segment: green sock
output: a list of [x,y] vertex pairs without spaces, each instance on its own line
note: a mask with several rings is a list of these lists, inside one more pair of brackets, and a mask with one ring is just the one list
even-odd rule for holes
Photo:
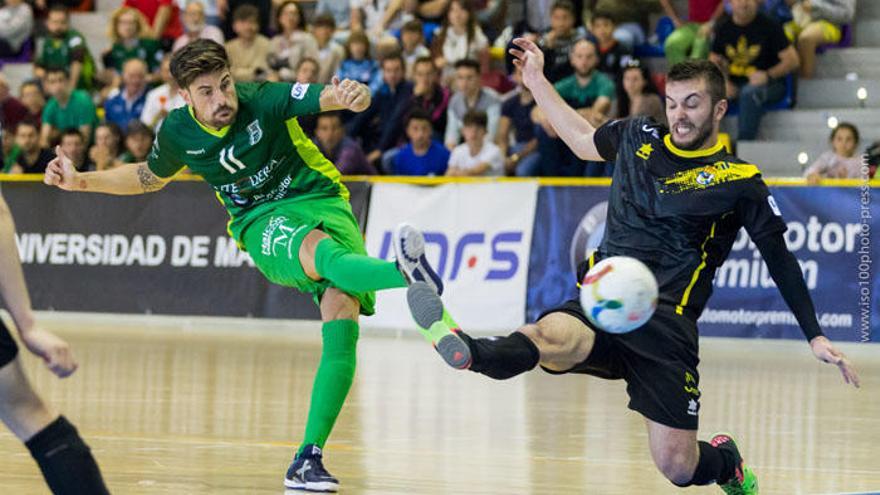
[[323,324],[322,333],[323,347],[321,359],[314,381],[309,411],[303,443],[297,453],[298,455],[306,444],[314,444],[323,448],[337,418],[351,386],[355,372],[356,360],[356,347],[358,336],[358,324],[354,320],[332,320]]
[[318,242],[315,254],[315,264],[318,274],[323,278],[332,282],[334,286],[345,292],[355,294],[391,288],[402,288],[407,286],[405,278],[394,263],[360,254],[353,253],[335,240],[328,238]]

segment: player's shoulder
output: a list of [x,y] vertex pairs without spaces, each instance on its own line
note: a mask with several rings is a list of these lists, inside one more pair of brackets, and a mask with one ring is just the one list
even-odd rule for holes
[[649,116],[634,116],[611,121],[606,124],[610,128],[617,127],[616,131],[620,133],[622,137],[642,141],[662,141],[664,136],[668,131],[666,127]]
[[[195,123],[189,112],[189,107],[185,105],[170,111],[163,121],[158,133],[157,137],[163,141],[170,137],[175,136],[175,137],[183,135],[190,126]],[[171,141],[176,143],[177,139],[171,139]]]

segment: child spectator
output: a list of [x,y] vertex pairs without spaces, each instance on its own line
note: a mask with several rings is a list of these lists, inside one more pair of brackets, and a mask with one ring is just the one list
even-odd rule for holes
[[455,71],[454,67],[457,62],[468,59],[480,61],[480,68],[488,68],[488,40],[476,21],[472,8],[468,0],[451,0],[448,10],[442,26],[434,36],[432,53],[435,58],[435,63],[442,71],[444,81],[451,79]]
[[114,168],[122,164],[120,160],[122,140],[122,134],[120,129],[115,123],[104,123],[95,128],[95,143],[90,147],[88,154],[89,159],[95,170],[100,171]]
[[494,90],[480,86],[480,64],[471,58],[458,61],[455,65],[455,81],[456,91],[450,101],[447,114],[447,124],[444,139],[447,148],[452,149],[460,143],[460,132],[464,115],[470,110],[481,110],[487,113],[488,119],[488,131],[490,135],[496,135],[501,106],[501,99]]
[[430,50],[424,44],[424,27],[421,21],[415,19],[406,23],[401,30],[401,41],[402,53],[407,69],[406,78],[412,81],[414,67],[417,60],[421,58],[430,56]]
[[346,58],[341,64],[338,75],[340,79],[351,79],[368,85],[374,93],[381,83],[381,73],[379,65],[377,61],[370,58],[370,42],[366,35],[360,31],[354,31],[351,34],[346,45]]
[[147,65],[142,59],[133,58],[124,63],[122,78],[122,86],[112,93],[104,104],[105,120],[116,124],[121,128],[127,127],[131,121],[139,120],[146,102],[147,80]]
[[272,38],[269,59],[269,66],[278,74],[280,79],[286,81],[293,81],[295,77],[295,72],[301,60],[306,57],[313,58],[318,57],[318,46],[315,37],[304,29],[306,21],[299,3],[293,0],[286,0],[278,8],[276,16],[276,23],[280,30],[278,34]]
[[219,27],[209,24],[206,18],[205,7],[199,0],[189,0],[186,4],[182,16],[182,22],[184,29],[184,33],[175,40],[171,52],[175,52],[187,44],[197,39],[210,39],[221,45],[225,43],[225,38],[223,32]]
[[312,28],[312,33],[316,40],[318,51],[317,61],[319,62],[320,70],[318,77],[318,82],[325,84],[329,83],[334,75],[339,71],[341,63],[346,57],[346,49],[333,39],[336,29],[336,25],[333,16],[329,14],[321,14],[315,18]]
[[111,47],[103,54],[102,60],[107,73],[100,78],[111,88],[115,88],[119,86],[124,63],[131,59],[139,59],[147,63],[147,70],[149,74],[148,81],[152,83],[160,80],[159,68],[163,55],[158,41],[149,37],[151,34],[146,20],[140,12],[130,7],[122,7],[113,12],[111,19],[109,36],[113,43]]
[[139,120],[157,132],[160,127],[162,122],[171,110],[184,106],[185,102],[180,95],[176,81],[172,76],[170,72],[170,62],[171,56],[167,55],[162,62],[160,70],[164,83],[160,86],[148,91],[143,109]]
[[15,129],[15,147],[17,151],[10,173],[18,174],[23,173],[35,173],[40,174],[44,173],[48,164],[55,156],[50,149],[41,147],[39,143],[39,133],[37,125],[31,122],[25,121],[21,121]]
[[856,0],[797,0],[792,9],[794,20],[785,24],[784,29],[790,41],[795,42],[800,59],[800,77],[805,78],[813,78],[815,67],[816,49],[822,45],[838,43],[842,37],[841,25],[852,22],[855,12]]
[[275,77],[268,64],[268,58],[271,52],[271,44],[268,38],[259,33],[259,11],[253,5],[243,4],[237,8],[233,16],[233,29],[237,35],[236,39],[226,42],[226,48],[230,63],[230,71],[234,79],[239,82],[271,79]]
[[88,93],[81,89],[72,90],[68,73],[64,68],[51,68],[46,71],[45,78],[45,88],[50,97],[42,113],[41,143],[42,147],[50,148],[59,137],[61,131],[67,129],[77,129],[81,134],[84,142],[90,140],[93,128],[97,121],[96,110],[91,98]]
[[642,116],[652,117],[656,122],[666,124],[664,104],[651,78],[647,67],[637,60],[633,60],[623,70],[618,77],[616,88],[617,99],[615,101],[617,108],[615,115],[619,118]]
[[414,109],[407,118],[406,131],[409,143],[401,148],[399,152],[392,161],[391,173],[395,175],[428,176],[444,175],[446,171],[450,155],[449,151],[438,141],[431,139],[432,131],[430,118],[424,110]]
[[616,26],[614,21],[610,14],[602,11],[597,11],[593,16],[590,24],[591,28],[591,32],[595,39],[595,43],[598,53],[599,61],[598,70],[606,74],[613,79],[616,79],[620,73],[622,68],[628,64],[633,59],[630,52],[613,37]]
[[46,35],[38,40],[34,65],[34,73],[38,78],[43,79],[49,69],[63,69],[69,73],[69,80],[74,87],[81,89],[91,90],[95,71],[94,62],[86,44],[85,40],[79,32],[69,28],[69,14],[63,6],[55,5],[49,9],[46,19]]
[[23,0],[6,0],[4,5],[0,9],[0,57],[10,57],[19,55],[25,42],[30,38],[33,27],[33,11],[31,6]]
[[415,60],[413,71],[413,99],[410,108],[420,108],[428,113],[432,126],[432,138],[442,142],[447,124],[447,111],[451,95],[447,88],[439,84],[439,72],[430,56],[426,56]]
[[534,127],[530,115],[536,104],[532,94],[522,83],[522,73],[520,68],[515,68],[513,78],[517,85],[515,92],[502,105],[501,116],[499,122],[496,142],[502,154],[505,158],[505,172],[509,175],[524,176],[528,177],[540,175],[540,157],[537,151],[537,140]]
[[319,149],[337,168],[344,175],[374,175],[378,172],[366,159],[363,151],[356,141],[346,136],[341,117],[338,112],[324,112],[317,115],[317,125],[315,131],[315,141]]
[[545,53],[545,76],[554,83],[570,75],[572,71],[569,61],[569,53],[574,44],[582,35],[575,28],[577,18],[574,5],[568,0],[557,0],[552,4],[550,17],[551,27],[539,40],[538,44]]
[[125,147],[126,149],[121,158],[122,163],[134,163],[146,161],[155,136],[151,129],[139,121],[132,121],[128,127],[125,138]]
[[858,129],[852,124],[844,122],[839,124],[832,132],[830,136],[831,150],[825,152],[803,173],[809,184],[816,184],[823,178],[860,178],[863,164],[863,156],[856,153],[860,138]]
[[504,175],[504,159],[499,148],[490,140],[486,138],[487,117],[484,111],[470,111],[464,116],[462,132],[465,142],[459,145],[452,151],[449,161],[449,165],[445,175],[450,176],[497,176]]

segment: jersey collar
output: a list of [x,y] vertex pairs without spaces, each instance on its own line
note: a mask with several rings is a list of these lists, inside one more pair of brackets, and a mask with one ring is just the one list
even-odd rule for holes
[[215,137],[220,138],[225,137],[229,130],[230,125],[225,126],[219,130],[215,130],[210,128],[206,126],[197,119],[191,106],[187,105],[187,107],[189,114],[192,118],[203,131]]
[[664,137],[664,143],[667,149],[674,154],[684,158],[695,158],[711,156],[723,150],[725,145],[719,139],[714,146],[708,149],[691,151],[679,149],[672,141],[670,134],[666,134]]

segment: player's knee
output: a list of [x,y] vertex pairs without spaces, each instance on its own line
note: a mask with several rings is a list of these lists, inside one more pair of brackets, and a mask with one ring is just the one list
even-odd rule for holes
[[676,449],[670,449],[666,451],[655,460],[657,466],[661,473],[672,483],[678,486],[688,486],[693,477],[695,466],[694,460],[691,455],[687,452]]
[[315,261],[317,246],[320,242],[330,237],[328,234],[318,229],[314,229],[305,236],[301,244],[299,254],[299,259],[305,274],[313,280],[320,280],[321,276],[318,273]]
[[321,300],[320,307],[321,317],[324,322],[343,319],[357,320],[359,314],[360,306],[359,301],[354,297],[336,288],[331,287],[326,290]]

